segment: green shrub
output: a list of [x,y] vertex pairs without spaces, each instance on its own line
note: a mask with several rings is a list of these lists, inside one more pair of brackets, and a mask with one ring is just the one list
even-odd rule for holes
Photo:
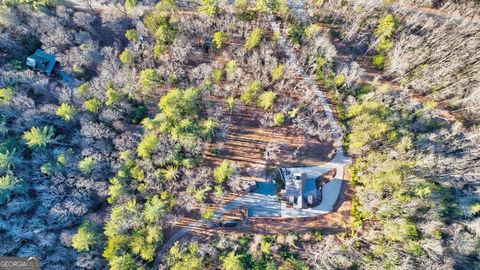
[[106,99],[105,101],[105,105],[110,106],[112,105],[121,99],[122,95],[111,86],[107,86],[107,88],[105,94]]
[[102,102],[99,100],[95,98],[93,98],[84,102],[84,105],[85,109],[92,113],[97,113],[102,107]]
[[292,108],[288,113],[288,116],[291,118],[295,118],[297,116],[299,111],[300,111],[300,107],[294,107],[296,108]]
[[238,255],[236,255],[234,251],[230,251],[224,258],[223,261],[223,269],[228,270],[242,270],[246,268],[244,266],[240,259],[242,258]]
[[144,177],[145,177],[145,173],[143,169],[140,166],[136,165],[130,170],[130,174],[132,177],[134,179],[138,181],[143,181]]
[[228,98],[227,96],[226,103],[226,108],[230,111],[232,111],[235,107],[235,98],[233,96],[229,96]]
[[155,70],[151,69],[145,69],[140,72],[139,78],[139,82],[143,89],[145,90],[149,90],[154,86],[159,83],[160,83],[161,79],[157,72]]
[[156,27],[158,28],[155,31],[154,36],[158,42],[162,43],[163,44],[167,44],[171,43],[174,39],[176,34],[176,32],[170,25],[166,24]]
[[[156,223],[160,221],[160,219],[168,213],[168,203],[157,195],[154,195],[145,203],[143,212],[142,212],[144,219],[148,222],[152,222]],[[159,237],[155,237],[153,238],[157,238]]]
[[426,255],[426,253],[425,251],[419,243],[414,241],[410,241],[406,243],[405,247],[407,252],[414,256],[415,257],[420,257]]
[[132,64],[134,60],[134,56],[133,55],[130,51],[129,49],[126,49],[120,53],[119,58],[120,60],[123,64],[128,66]]
[[158,43],[156,45],[155,43],[154,50],[154,55],[156,59],[160,58],[160,57],[167,49],[167,48],[164,44]]
[[374,35],[378,37],[387,37],[387,38],[391,37],[398,27],[398,22],[396,18],[391,14],[387,14],[379,20],[379,22],[374,32]]
[[277,113],[275,113],[273,117],[273,121],[276,126],[279,126],[283,124],[285,120],[285,115],[283,113],[279,112]]
[[141,157],[146,158],[150,157],[152,153],[156,150],[158,142],[158,138],[156,134],[151,133],[144,136],[140,142],[137,147],[137,154]]
[[255,0],[255,8],[257,12],[261,13],[265,13],[269,10],[268,3],[269,5],[269,0]]
[[262,85],[260,81],[256,80],[255,80],[250,83],[250,84],[246,86],[242,93],[240,97],[240,99],[244,104],[249,105],[252,103],[258,92],[262,91]]
[[346,78],[345,75],[341,74],[339,74],[334,77],[334,82],[337,87],[342,86],[345,82]]
[[372,60],[372,64],[378,69],[383,69],[385,64],[385,59],[383,54],[378,54],[374,56],[373,56]]
[[112,255],[112,256],[109,261],[109,269],[112,270],[127,270],[140,269],[142,268],[137,268],[137,266],[134,259],[131,254],[130,254],[126,252],[121,255]]
[[284,65],[280,64],[279,64],[271,70],[271,73],[272,81],[276,81],[282,79],[284,75]]
[[212,73],[212,79],[213,83],[218,85],[219,84],[220,84],[223,78],[224,72],[222,69],[215,69]]
[[0,104],[4,104],[10,101],[13,97],[13,88],[11,87],[2,87],[4,88],[0,88]]
[[140,123],[146,116],[147,114],[147,110],[145,106],[141,105],[134,106],[134,108],[135,108],[130,116],[131,123],[136,124]]
[[215,213],[215,208],[211,207],[208,207],[206,210],[201,213],[201,218],[205,220],[207,220],[213,218],[213,217]]
[[235,0],[234,3],[234,9],[235,13],[242,15],[242,14],[246,13],[248,8],[249,2],[249,0]]
[[400,219],[396,220],[390,220],[384,223],[384,228],[383,232],[386,239],[390,241],[405,242],[409,240],[415,240],[419,235],[419,234],[415,225],[413,222],[407,219]]
[[10,200],[11,196],[13,193],[21,190],[21,181],[19,178],[15,177],[11,171],[8,171],[5,175],[1,176],[0,177],[0,205],[2,205],[6,203]]
[[479,212],[480,214],[480,202],[475,202],[477,203],[474,203],[469,206],[469,211],[468,209],[469,214],[474,215],[478,214]]
[[127,40],[132,41],[136,41],[140,38],[139,37],[138,33],[136,29],[130,29],[125,32],[125,38],[126,36]]
[[212,118],[207,118],[209,119],[204,120],[201,125],[202,129],[202,133],[208,138],[209,138],[212,136],[213,136],[214,129],[216,128],[218,123],[216,119]]
[[305,29],[304,34],[309,38],[310,38],[314,36],[319,33],[320,33],[321,29],[320,25],[316,24],[311,24]]
[[390,51],[393,47],[394,46],[392,41],[390,39],[386,38],[382,38],[377,42],[375,46],[375,50],[380,53],[385,52],[386,52]]
[[267,92],[262,93],[259,97],[257,101],[257,105],[261,107],[265,110],[267,110],[272,109],[277,95],[275,92],[271,91],[267,91]]
[[219,9],[218,4],[218,0],[199,0],[200,6],[198,7],[198,11],[207,15],[211,17],[215,16],[218,13]]
[[227,73],[227,74],[232,75],[234,75],[237,69],[237,64],[235,60],[231,60],[225,65],[225,69]]
[[130,11],[130,10],[134,9],[137,4],[137,0],[125,0],[125,5],[124,3],[125,9],[126,11]]
[[215,47],[215,48],[219,49],[222,48],[223,44],[226,42],[228,37],[226,33],[222,32],[215,32],[213,35],[212,42]]
[[257,46],[260,42],[263,36],[263,30],[259,28],[255,28],[249,35],[247,38],[245,45],[244,44],[245,49],[250,50],[251,50]]
[[76,89],[79,94],[83,96],[86,96],[87,94],[87,92],[89,88],[89,83],[87,83],[89,82],[85,83],[81,85]]
[[168,182],[168,181],[172,181],[176,180],[180,176],[180,172],[177,167],[173,166],[168,166],[163,169],[160,170],[160,173],[164,180]]
[[443,234],[441,230],[435,230],[432,234],[433,238],[439,240],[441,240],[443,238]]
[[288,32],[288,37],[293,44],[300,44],[302,40],[304,32],[304,26],[301,24],[292,24],[288,27],[287,34]]

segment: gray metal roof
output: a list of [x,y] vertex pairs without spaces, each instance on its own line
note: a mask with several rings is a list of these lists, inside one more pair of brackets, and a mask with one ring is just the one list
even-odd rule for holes
[[51,74],[55,65],[56,61],[55,55],[49,54],[40,49],[37,49],[32,55],[27,58],[26,65],[34,69],[35,69],[39,70],[48,74]]

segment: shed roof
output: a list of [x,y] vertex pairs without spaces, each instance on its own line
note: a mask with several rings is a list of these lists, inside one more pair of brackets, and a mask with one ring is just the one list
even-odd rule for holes
[[56,61],[55,55],[49,54],[40,49],[37,49],[32,55],[27,58],[26,64],[31,67],[35,69],[37,69],[48,74],[51,74],[55,65]]

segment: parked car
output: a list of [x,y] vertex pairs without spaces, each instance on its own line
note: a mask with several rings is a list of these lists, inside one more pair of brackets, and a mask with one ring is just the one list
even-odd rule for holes
[[227,221],[223,221],[219,222],[219,226],[222,227],[235,227],[239,224],[238,220],[225,220]]
[[211,222],[206,223],[207,227],[210,228],[216,228],[220,226],[220,223],[211,221]]

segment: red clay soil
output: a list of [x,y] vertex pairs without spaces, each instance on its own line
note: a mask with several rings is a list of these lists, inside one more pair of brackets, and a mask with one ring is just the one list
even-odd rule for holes
[[[225,141],[208,145],[208,147],[216,147],[220,153],[216,155],[206,151],[204,155],[206,164],[215,165],[225,159],[236,163],[237,167],[242,169],[270,164],[316,166],[328,161],[328,156],[333,150],[332,144],[327,142],[321,142],[314,138],[305,135],[294,129],[291,123],[286,123],[279,127],[263,127],[258,118],[262,112],[253,107],[244,107],[233,113],[232,114],[229,128],[227,129]],[[271,142],[279,143],[280,149],[277,161],[267,162],[264,157],[264,152],[267,146]],[[292,155],[298,148],[298,153],[296,157]]]

